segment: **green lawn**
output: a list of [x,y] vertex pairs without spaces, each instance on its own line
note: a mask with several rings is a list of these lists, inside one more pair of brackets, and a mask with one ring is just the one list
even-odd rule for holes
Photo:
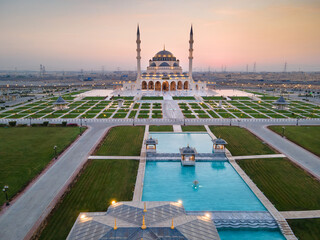
[[[318,156],[320,156],[320,126],[285,126],[285,137],[291,141],[295,143],[312,152]],[[282,127],[284,126],[269,126],[269,128],[280,135],[282,135]]]
[[196,99],[192,96],[173,96],[173,98],[172,96],[173,100],[194,100]]
[[117,127],[113,127],[108,133],[106,137],[102,142],[97,148],[94,155],[107,156],[140,156],[141,147],[145,129],[144,126],[121,126]]
[[202,125],[191,125],[189,126],[181,126],[181,127],[184,133],[185,132],[191,132],[195,131],[198,132],[202,131],[206,132],[206,130],[204,126]]
[[228,145],[226,146],[231,153],[231,154],[237,156],[250,155],[273,154],[275,152],[266,145],[262,143],[259,139],[247,130],[243,128],[232,126],[231,127],[227,126],[210,126],[211,130],[216,137],[220,137],[227,141]]
[[[24,188],[28,183],[44,169],[54,156],[54,152],[53,148],[56,144],[58,153],[65,149],[69,144],[75,140],[79,133],[79,127],[13,127],[11,128],[0,128],[0,186],[9,185],[9,190],[8,195],[11,198]],[[0,206],[4,203],[5,199],[4,194],[0,194]]]
[[320,209],[320,183],[303,170],[296,166],[290,161],[286,159],[250,159],[246,160],[239,160],[238,163],[241,167],[279,211],[315,210]]
[[169,132],[173,132],[173,126],[171,125],[153,125],[149,126],[149,131],[152,132],[162,132],[160,131]]
[[163,100],[163,97],[161,96],[142,96],[141,100]]
[[47,224],[41,234],[39,239],[54,240],[66,239],[67,236],[80,212],[87,212],[106,211],[112,200],[121,201],[128,201],[132,200],[134,188],[139,162],[131,160],[91,160],[82,173],[74,182],[73,186],[60,203],[52,212],[46,222]]
[[316,218],[318,219],[301,219],[287,220],[294,233],[299,239],[304,240],[314,240],[319,239],[320,233],[320,218]]

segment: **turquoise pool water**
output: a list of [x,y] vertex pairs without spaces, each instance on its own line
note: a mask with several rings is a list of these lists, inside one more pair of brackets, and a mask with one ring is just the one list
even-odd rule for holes
[[279,230],[256,229],[218,229],[219,237],[220,235],[221,240],[249,240],[247,239],[254,240],[285,240],[285,238],[281,233]]
[[198,153],[211,153],[212,151],[212,144],[211,137],[206,133],[150,133],[153,139],[154,138],[158,140],[157,151],[159,153],[179,153],[179,148],[181,147],[185,147],[189,144],[190,147],[195,147]]
[[[267,211],[258,199],[229,163],[224,161],[218,162],[196,162],[196,166],[183,167],[180,162],[146,162],[146,164],[142,201],[175,201],[182,200],[184,206],[187,211],[220,211],[224,210],[243,211]],[[196,189],[193,186],[193,180],[198,180],[200,187]]]

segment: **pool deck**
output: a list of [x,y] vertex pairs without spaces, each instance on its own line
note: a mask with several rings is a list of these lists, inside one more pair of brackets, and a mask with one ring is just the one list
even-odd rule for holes
[[144,143],[147,138],[148,138],[149,132],[149,125],[147,125],[145,126],[145,130],[144,137],[142,147],[141,149],[140,160],[138,171],[136,179],[135,189],[134,190],[133,201],[140,201],[142,200],[143,186],[145,172],[146,164],[146,146]]
[[315,218],[320,218],[320,210],[309,210],[307,211],[282,211],[280,212],[284,218],[289,219],[298,219]]

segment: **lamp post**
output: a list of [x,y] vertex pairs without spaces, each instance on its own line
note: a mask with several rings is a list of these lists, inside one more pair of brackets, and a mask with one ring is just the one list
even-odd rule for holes
[[285,127],[282,127],[282,137],[286,136],[285,135]]
[[300,120],[299,116],[297,119],[296,126],[298,126],[299,122],[299,118]]
[[7,186],[6,184],[3,189],[4,195],[5,193],[6,201],[6,206],[10,205],[8,198],[8,196],[7,192],[9,188],[8,184]]
[[57,158],[57,146],[55,144],[54,149],[54,154],[56,160]]
[[238,119],[237,122],[238,120],[238,128],[240,125],[240,121],[242,120]]
[[33,118],[29,117],[29,119],[30,123],[29,123],[31,127],[31,119]]
[[230,126],[232,126],[232,118],[230,118]]

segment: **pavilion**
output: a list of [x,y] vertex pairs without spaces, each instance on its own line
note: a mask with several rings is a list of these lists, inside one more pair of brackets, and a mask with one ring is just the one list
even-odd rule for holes
[[216,228],[210,217],[191,215],[187,215],[182,204],[177,202],[121,202],[112,204],[106,212],[80,213],[66,240],[93,240],[104,239],[102,240],[114,239],[121,240],[130,239],[134,240],[139,239],[165,239],[186,240],[190,239],[207,240],[219,240],[220,238]]
[[60,95],[57,100],[55,100],[57,101],[53,103],[54,107],[54,110],[61,110],[68,109],[68,102],[66,102]]
[[287,103],[283,96],[280,96],[280,97],[277,101],[273,102],[274,108],[278,109],[279,110],[284,110],[288,109],[287,105],[289,105],[288,101]]

